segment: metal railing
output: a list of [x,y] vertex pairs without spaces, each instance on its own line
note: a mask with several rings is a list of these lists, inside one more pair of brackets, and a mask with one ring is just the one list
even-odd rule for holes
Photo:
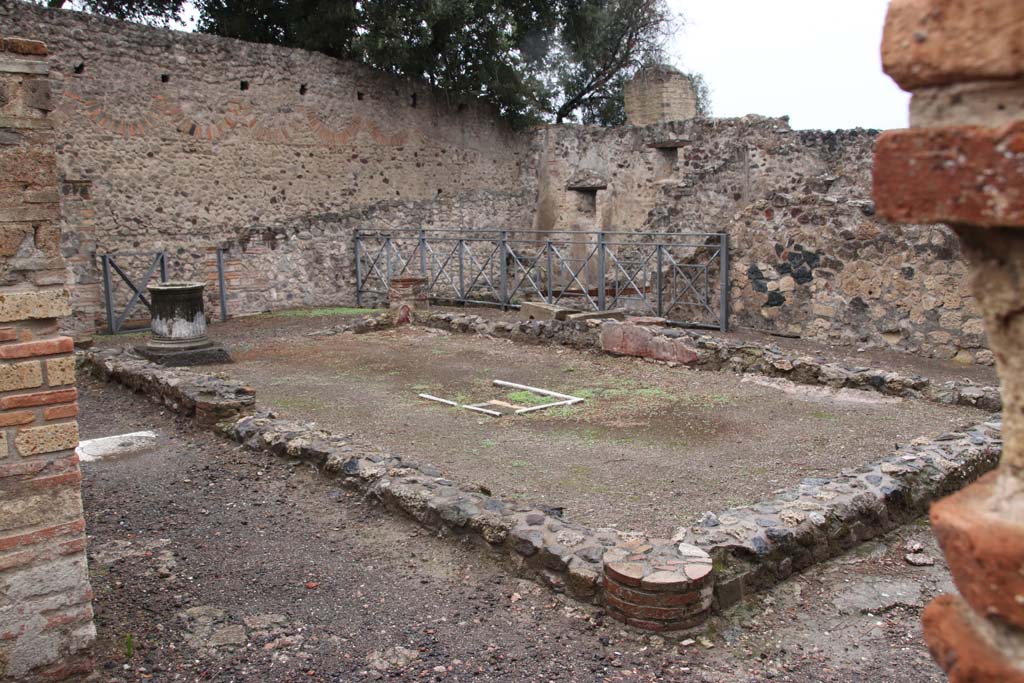
[[424,277],[430,298],[436,301],[518,307],[522,301],[531,299],[596,311],[624,308],[636,314],[656,315],[681,325],[727,330],[729,278],[728,237],[725,233],[562,232],[521,238],[503,230],[431,230],[399,229],[395,230],[358,230],[354,238],[358,305],[369,305],[385,299],[391,279],[406,276]]
[[[169,257],[167,251],[143,252],[139,250],[99,254],[102,277],[103,298],[107,325],[106,334],[115,334],[137,331],[148,328],[137,323],[144,322],[139,303],[151,312],[151,304],[145,290],[155,274],[159,273],[159,282],[168,282]],[[216,251],[217,278],[221,320],[226,321],[228,317],[224,259],[224,249],[218,247]],[[134,325],[129,329],[125,329],[125,323],[131,321]],[[175,269],[179,277],[181,263]],[[126,292],[120,285],[128,287]]]

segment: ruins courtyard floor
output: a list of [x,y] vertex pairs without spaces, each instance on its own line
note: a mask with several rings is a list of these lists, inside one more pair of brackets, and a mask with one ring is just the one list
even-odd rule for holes
[[[486,487],[492,494],[528,503],[564,508],[567,518],[583,523],[667,535],[707,511],[756,502],[774,490],[879,459],[916,437],[929,437],[986,419],[987,414],[973,409],[882,397],[874,393],[841,393],[723,372],[706,372],[547,346],[538,346],[412,327],[360,335],[306,336],[310,331],[329,326],[326,320],[265,316],[214,326],[211,334],[227,343],[237,363],[206,368],[249,383],[256,389],[259,405],[277,410],[285,417],[313,420],[327,430],[354,435],[355,440],[437,467],[449,478]],[[464,402],[524,398],[490,384],[497,378],[586,397],[585,404],[526,415],[494,418],[425,401],[416,395],[423,392]]]
[[[926,524],[914,524],[798,575],[712,619],[701,633],[665,638],[628,631],[597,608],[586,607],[512,575],[476,547],[440,538],[341,489],[305,465],[242,449],[120,387],[85,377],[80,380],[82,436],[87,439],[149,429],[158,433],[157,446],[141,452],[83,464],[83,492],[98,635],[96,653],[101,681],[316,683],[391,680],[413,681],[594,682],[762,683],[767,680],[795,683],[939,683],[945,679],[925,651],[919,625],[921,607],[933,596],[953,587]],[[938,564],[913,568],[903,561],[907,542],[920,542]]]

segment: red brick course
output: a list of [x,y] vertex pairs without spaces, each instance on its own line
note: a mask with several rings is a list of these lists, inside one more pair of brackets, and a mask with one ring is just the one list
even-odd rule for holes
[[916,223],[950,222],[987,227],[1024,227],[1024,122],[1001,130],[972,127],[958,127],[886,132],[879,138],[875,152],[874,193],[879,215],[895,222]]
[[73,352],[73,340],[69,337],[58,337],[54,339],[14,344],[0,345],[0,359],[9,359],[45,356]]
[[49,391],[40,391],[24,394],[9,395],[0,398],[0,410],[8,410],[12,409],[71,402],[77,400],[77,389],[72,388]]
[[969,614],[971,609],[954,595],[940,595],[925,608],[922,617],[924,635],[933,657],[946,672],[950,683],[1024,683],[1024,670],[1014,665],[1005,654],[979,635]]
[[77,416],[79,411],[78,402],[70,404],[52,407],[44,409],[43,416],[45,420],[52,420],[63,419]]
[[934,504],[930,514],[933,527],[945,554],[956,585],[966,602],[981,616],[992,617],[1024,630],[1024,606],[1018,602],[1024,594],[1024,519],[1013,519],[997,513],[1000,507],[994,504],[1000,476],[1010,476],[998,471],[990,473],[971,486]]
[[28,424],[34,422],[36,418],[35,413],[24,411],[15,412],[0,413],[0,427],[5,427]]
[[973,81],[1014,79],[1024,76],[1024,4],[1017,0],[893,0],[890,5],[882,43],[883,68],[902,88],[909,91],[924,87]]

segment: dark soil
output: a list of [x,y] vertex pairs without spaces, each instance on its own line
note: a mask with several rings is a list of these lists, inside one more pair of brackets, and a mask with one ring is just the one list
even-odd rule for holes
[[[765,385],[757,377],[697,371],[591,353],[409,327],[371,334],[308,338],[307,332],[331,324],[308,318],[304,328],[289,317],[239,320],[214,328],[214,334],[229,347],[237,363],[207,368],[254,385],[258,403],[289,417],[313,420],[326,428],[436,466],[456,480],[483,485],[496,494],[525,502],[564,507],[569,518],[595,526],[615,526],[667,536],[705,511],[752,503],[807,476],[828,476],[844,468],[879,459],[916,437],[933,436],[986,418],[982,411],[909,400],[886,399],[872,392],[834,393],[782,382]],[[470,403],[493,399],[522,400],[510,392],[492,386],[496,378],[587,397],[579,406],[497,419],[424,401],[419,392]]]
[[[101,681],[333,682],[375,680],[428,681],[666,681],[750,683],[772,680],[799,683],[937,683],[944,680],[921,644],[918,622],[922,602],[950,583],[944,567],[911,568],[902,561],[904,537],[894,536],[794,578],[715,620],[691,642],[627,632],[596,609],[582,607],[511,575],[479,548],[434,536],[337,488],[309,468],[251,452],[194,428],[127,390],[85,379],[80,384],[84,439],[152,428],[161,435],[158,449],[84,465],[84,498],[99,637],[96,648]],[[925,525],[904,530],[938,557]],[[410,649],[414,658],[403,663],[385,653],[396,645]],[[879,580],[903,586],[895,600]],[[384,651],[384,669],[372,668],[373,654]]]

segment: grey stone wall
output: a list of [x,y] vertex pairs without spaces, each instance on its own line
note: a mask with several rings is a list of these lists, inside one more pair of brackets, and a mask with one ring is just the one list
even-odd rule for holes
[[297,305],[354,303],[350,229],[363,224],[417,227],[428,221],[453,226],[480,224],[509,228],[529,220],[533,202],[516,183],[529,150],[524,138],[513,135],[488,109],[450,105],[442,94],[427,87],[313,53],[146,27],[8,0],[0,4],[0,20],[5,32],[34,37],[49,44],[64,212],[63,246],[73,284],[74,331],[90,334],[102,318],[97,253],[168,250],[174,277],[211,276],[209,253],[218,246],[230,248],[236,283],[234,314]]
[[[991,364],[979,312],[964,283],[965,266],[955,234],[941,225],[894,225],[876,218],[871,196],[871,164],[876,132],[863,130],[827,132],[790,130],[787,120],[750,116],[739,119],[700,119],[643,127],[548,126],[534,138],[539,201],[533,228],[538,232],[580,229],[727,232],[730,237],[732,325],[844,345],[888,347],[929,356]],[[596,192],[595,210],[578,202],[578,192],[565,188],[567,180],[583,172],[602,177],[608,186]]]

